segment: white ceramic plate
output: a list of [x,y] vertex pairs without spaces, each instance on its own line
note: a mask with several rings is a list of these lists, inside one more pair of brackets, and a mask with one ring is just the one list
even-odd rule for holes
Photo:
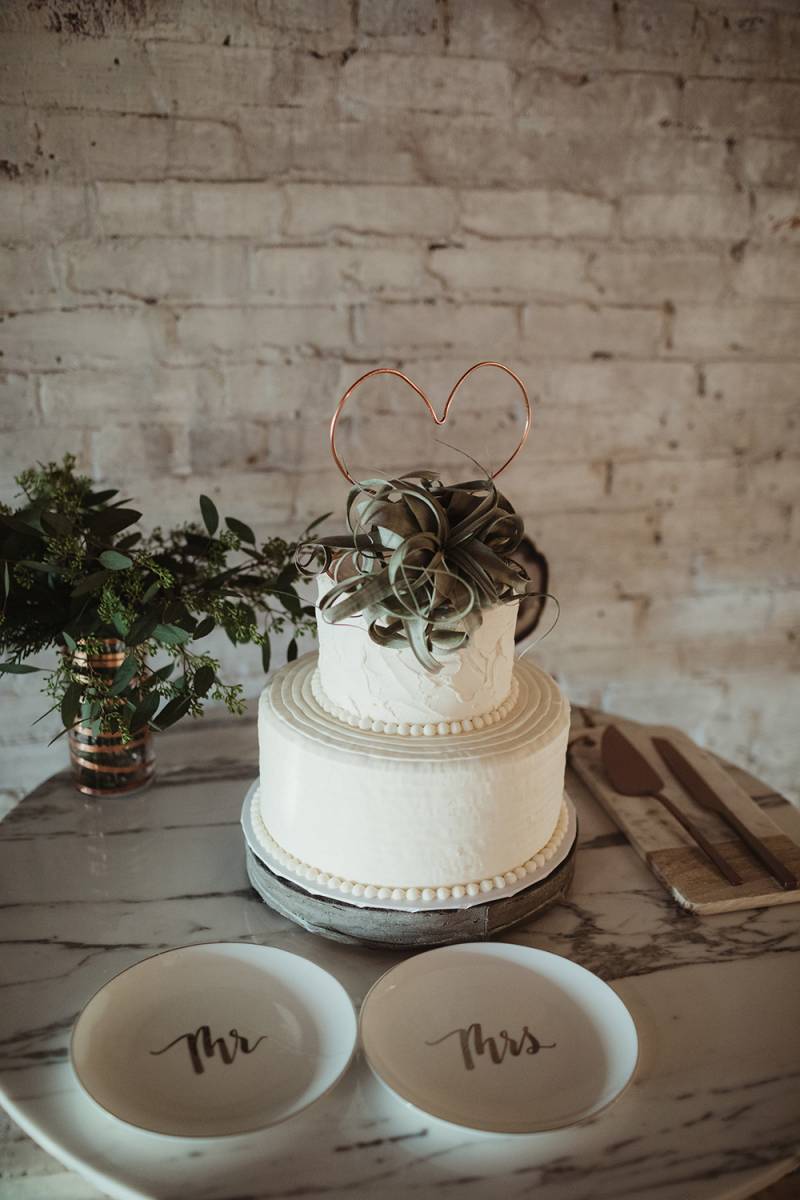
[[365,1056],[376,1075],[403,1099],[439,1119],[470,1128],[503,1133],[530,1133],[572,1125],[597,1113],[620,1095],[635,1073],[639,1044],[633,1019],[616,993],[595,975],[565,958],[522,945],[496,943],[455,945],[426,952],[393,967],[370,990],[362,1006],[359,1025]]
[[70,1055],[80,1085],[103,1109],[130,1125],[158,1133],[190,1137],[210,1137],[251,1132],[292,1117],[331,1089],[349,1066],[356,1040],[356,1019],[352,1003],[341,984],[316,964],[283,950],[246,943],[209,943],[175,949],[144,960],[112,979],[86,1005],[73,1030]]

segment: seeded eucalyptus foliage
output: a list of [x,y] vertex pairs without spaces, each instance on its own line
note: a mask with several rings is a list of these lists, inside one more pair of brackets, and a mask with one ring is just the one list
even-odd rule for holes
[[[113,490],[93,491],[90,479],[75,473],[75,458],[69,455],[61,462],[30,468],[16,478],[23,500],[16,510],[0,504],[0,659],[0,674],[39,672],[24,659],[51,647],[60,650],[51,669],[44,672],[44,690],[52,702],[46,714],[59,709],[65,731],[81,723],[96,734],[120,732],[126,738],[146,725],[161,731],[187,714],[200,715],[205,699],[222,700],[233,714],[243,711],[242,685],[225,683],[218,678],[219,662],[198,645],[219,625],[233,644],[259,644],[265,672],[270,666],[270,636],[291,628],[287,659],[297,657],[297,638],[314,630],[314,608],[303,604],[296,591],[295,544],[274,536],[259,546],[249,525],[231,516],[221,521],[213,501],[200,496],[202,524],[190,522],[168,532],[156,528],[148,537],[133,528],[142,516]],[[104,637],[123,640],[128,654],[112,679],[104,679],[85,662],[89,656],[102,653]],[[167,656],[165,665],[149,666]]]

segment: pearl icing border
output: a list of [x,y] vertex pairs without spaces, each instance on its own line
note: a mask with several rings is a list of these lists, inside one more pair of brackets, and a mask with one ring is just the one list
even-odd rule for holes
[[260,812],[260,788],[255,788],[251,809],[252,821],[256,834],[274,860],[282,866],[286,867],[296,876],[326,887],[343,895],[367,899],[401,901],[410,903],[440,901],[477,896],[506,888],[534,873],[555,855],[569,827],[569,812],[563,798],[555,830],[542,849],[519,866],[501,875],[451,886],[401,888],[349,881],[320,870],[303,862],[280,847],[268,831]]
[[512,677],[511,691],[505,701],[495,708],[475,717],[458,720],[422,723],[400,722],[387,722],[366,717],[359,717],[340,706],[333,704],[324,693],[319,676],[319,670],[315,669],[311,678],[311,688],[314,699],[325,712],[343,724],[366,731],[403,737],[432,736],[449,736],[480,731],[493,725],[506,718],[516,705],[519,693],[519,683],[516,676]]

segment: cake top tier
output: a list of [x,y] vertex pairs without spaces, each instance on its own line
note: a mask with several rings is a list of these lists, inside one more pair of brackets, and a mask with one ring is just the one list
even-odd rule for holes
[[351,489],[347,504],[348,533],[307,542],[301,547],[300,568],[307,575],[324,574],[330,579],[318,603],[320,621],[336,625],[363,616],[368,635],[383,651],[409,650],[426,672],[439,673],[446,657],[461,650],[480,627],[487,611],[504,606],[517,607],[519,599],[535,590],[524,569],[512,558],[524,535],[523,522],[489,478],[444,485],[433,472],[421,471],[395,479],[371,478]]
[[[320,616],[318,622],[319,652],[319,685],[330,711],[342,710],[343,717],[352,716],[371,724],[378,721],[393,725],[461,722],[494,713],[509,699],[512,687],[516,605],[503,605],[484,611],[481,623],[462,647],[443,657],[439,672],[426,671],[408,645],[388,651],[370,636],[367,621],[363,615],[352,615],[348,620],[333,625]],[[319,599],[322,603],[335,584],[325,574],[319,580]]]

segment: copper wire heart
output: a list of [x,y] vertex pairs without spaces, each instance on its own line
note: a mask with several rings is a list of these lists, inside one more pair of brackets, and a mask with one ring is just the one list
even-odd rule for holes
[[521,379],[508,367],[501,363],[492,361],[483,361],[475,364],[465,371],[452,388],[445,403],[441,417],[438,416],[426,394],[408,377],[397,369],[384,367],[372,369],[360,377],[348,388],[339,401],[331,421],[330,430],[330,442],[332,455],[338,468],[345,478],[352,484],[357,483],[347,470],[343,461],[337,451],[335,441],[336,430],[341,413],[349,397],[364,381],[373,376],[388,375],[397,377],[410,386],[423,402],[436,425],[441,426],[445,424],[451,404],[462,383],[477,369],[483,367],[494,367],[504,372],[514,380],[521,392],[525,407],[526,417],[524,430],[513,452],[497,470],[492,473],[491,478],[495,478],[512,462],[524,445],[530,431],[532,420],[531,406],[526,388]]

